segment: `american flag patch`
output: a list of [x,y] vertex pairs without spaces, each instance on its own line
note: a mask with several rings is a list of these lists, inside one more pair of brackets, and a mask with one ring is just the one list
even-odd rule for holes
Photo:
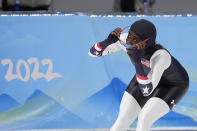
[[150,61],[147,60],[143,58],[141,58],[141,64],[145,65],[146,67],[150,67]]

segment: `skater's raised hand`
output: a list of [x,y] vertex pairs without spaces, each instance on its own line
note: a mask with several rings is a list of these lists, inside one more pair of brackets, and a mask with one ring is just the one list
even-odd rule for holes
[[122,31],[122,29],[118,27],[119,28],[114,29],[110,34],[117,36],[119,38]]

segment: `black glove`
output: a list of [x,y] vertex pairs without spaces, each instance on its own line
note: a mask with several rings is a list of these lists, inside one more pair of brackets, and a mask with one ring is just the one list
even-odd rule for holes
[[106,37],[108,38],[103,41],[99,42],[99,44],[102,48],[103,50],[108,46],[118,41],[119,39],[116,35],[110,34],[108,35],[110,36]]

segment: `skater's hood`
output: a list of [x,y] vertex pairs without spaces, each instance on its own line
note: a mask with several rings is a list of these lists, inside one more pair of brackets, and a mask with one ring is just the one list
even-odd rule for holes
[[148,38],[150,39],[146,42],[147,46],[150,46],[155,45],[156,35],[156,29],[154,25],[154,24],[147,20],[143,19],[142,19],[140,20],[139,20],[135,22],[131,25],[130,30],[132,31],[141,38],[142,41]]

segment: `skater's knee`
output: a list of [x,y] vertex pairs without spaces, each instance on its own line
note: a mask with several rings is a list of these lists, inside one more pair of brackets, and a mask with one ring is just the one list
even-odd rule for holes
[[150,117],[151,117],[149,113],[147,112],[141,112],[138,117],[138,119],[139,123],[143,124],[144,123],[148,124],[149,122],[151,124],[152,123]]

